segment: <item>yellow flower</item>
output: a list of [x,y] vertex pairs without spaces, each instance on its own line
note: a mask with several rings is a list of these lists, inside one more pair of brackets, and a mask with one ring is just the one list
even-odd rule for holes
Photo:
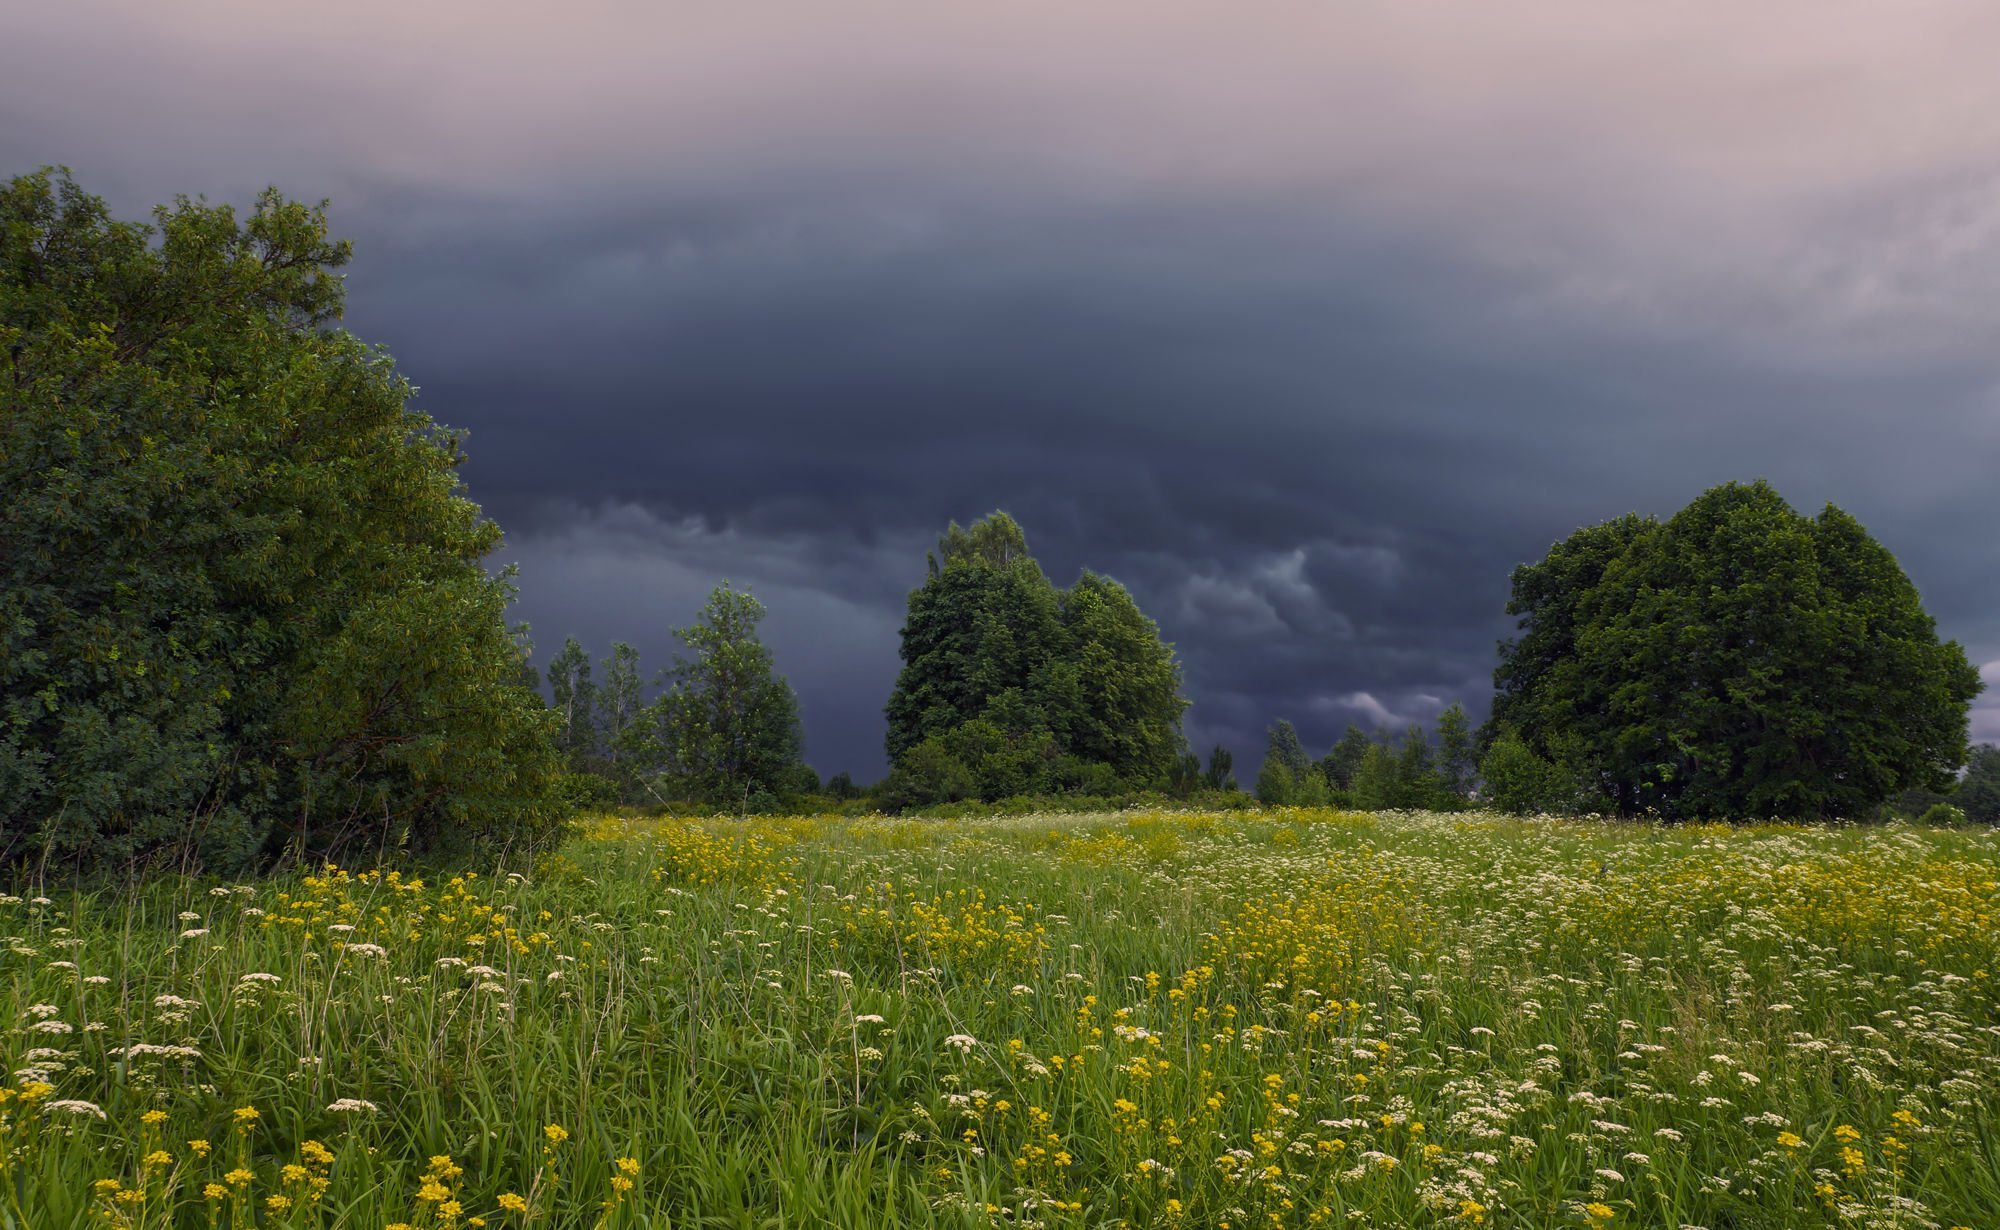
[[560,1145],[569,1139],[569,1133],[561,1126],[554,1124],[549,1124],[542,1130],[550,1146]]
[[112,1178],[104,1178],[96,1181],[93,1186],[101,1195],[110,1196],[121,1190],[122,1185],[119,1180]]
[[1591,1202],[1585,1205],[1584,1212],[1587,1218],[1594,1222],[1610,1221],[1615,1215],[1615,1210],[1600,1202]]
[[632,1180],[622,1174],[612,1176],[610,1183],[615,1192],[622,1194],[631,1190],[634,1185]]
[[622,1172],[628,1175],[636,1175],[640,1173],[641,1167],[637,1160],[629,1157],[621,1157],[616,1160],[616,1166]]
[[254,1107],[246,1105],[235,1109],[232,1115],[237,1126],[246,1130],[260,1119],[260,1114]]
[[154,1150],[142,1159],[142,1165],[149,1167],[161,1166],[170,1164],[172,1160],[171,1155],[163,1150]]
[[1860,1139],[1861,1133],[1851,1125],[1841,1124],[1834,1129],[1833,1134],[1836,1140],[1843,1142],[1852,1142]]
[[163,1111],[155,1109],[147,1112],[141,1116],[142,1123],[149,1127],[158,1127],[166,1122],[168,1115]]
[[234,1186],[245,1186],[254,1180],[254,1175],[247,1169],[237,1167],[225,1174],[224,1181]]
[[208,1183],[203,1187],[203,1195],[207,1200],[217,1201],[227,1198],[229,1194],[228,1189],[220,1184]]
[[266,1208],[273,1213],[282,1213],[291,1207],[292,1202],[290,1198],[281,1194],[274,1194],[266,1198]]
[[1797,1149],[1804,1143],[1802,1138],[1796,1134],[1788,1131],[1778,1133],[1777,1143],[1787,1149]]
[[498,1206],[505,1211],[520,1213],[525,1213],[528,1207],[525,1199],[517,1193],[508,1192],[501,1194],[498,1198]]
[[210,1142],[205,1139],[191,1139],[186,1142],[189,1148],[197,1158],[206,1158],[211,1150]]

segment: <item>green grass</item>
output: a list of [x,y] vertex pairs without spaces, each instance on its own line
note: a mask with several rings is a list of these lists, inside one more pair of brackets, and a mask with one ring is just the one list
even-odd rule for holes
[[2000,1205],[2000,834],[1926,829],[1679,828],[1455,817],[1305,812],[908,820],[607,821],[539,867],[414,882],[336,872],[237,886],[174,880],[131,892],[0,900],[0,1003],[8,1092],[0,1107],[0,1226],[561,1226],[1414,1226],[1989,1227]]

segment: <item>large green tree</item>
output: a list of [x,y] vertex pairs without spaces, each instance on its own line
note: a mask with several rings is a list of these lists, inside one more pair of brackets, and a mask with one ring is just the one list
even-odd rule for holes
[[[1066,591],[1052,585],[1028,551],[1025,535],[1014,519],[998,511],[965,529],[953,522],[930,557],[926,583],[911,594],[902,636],[903,666],[887,706],[887,746],[893,770],[923,744],[922,774],[892,775],[899,801],[921,802],[926,783],[964,784],[986,797],[1044,790],[1098,790],[1166,785],[1182,752],[1180,668],[1158,629],[1119,583],[1087,571]],[[961,759],[965,776],[950,772],[946,760]]]
[[1663,524],[1631,517],[1579,532],[1541,563],[1516,570],[1512,612],[1521,618],[1522,636],[1503,647],[1494,713],[1531,751],[1563,769],[1597,806],[1673,817],[1857,817],[1900,789],[1946,787],[1966,757],[1968,707],[1981,682],[1958,644],[1940,639],[1913,586],[1889,553],[1847,513],[1830,505],[1814,519],[1798,514],[1765,482],[1717,486]]
[[0,671],[0,860],[97,869],[151,860],[236,872],[287,851],[331,858],[539,837],[555,828],[553,719],[523,684],[525,645],[506,621],[511,585],[482,566],[500,532],[461,491],[459,439],[410,405],[413,391],[385,355],[338,328],[349,245],[329,239],[324,211],[266,192],[249,215],[183,198],[156,211],[154,227],[119,221],[61,172],[20,176],[0,188]]
[[670,686],[651,709],[668,787],[678,795],[752,810],[771,806],[807,774],[801,758],[802,735],[797,698],[787,681],[775,671],[772,654],[756,633],[766,609],[753,595],[725,584],[715,588],[695,624],[675,631],[690,652],[665,672]]

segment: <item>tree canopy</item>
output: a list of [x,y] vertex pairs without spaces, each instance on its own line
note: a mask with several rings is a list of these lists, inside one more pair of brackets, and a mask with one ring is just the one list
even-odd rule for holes
[[1808,519],[1761,482],[1714,487],[1665,523],[1631,516],[1576,532],[1540,562],[1516,569],[1508,612],[1519,619],[1520,636],[1504,644],[1496,675],[1495,724],[1577,789],[1584,805],[1671,818],[1736,817],[1815,818],[1857,816],[1903,788],[1944,789],[1967,756],[1968,708],[1981,683],[1960,645],[1938,639],[1933,621],[1897,562],[1854,518],[1832,505]]
[[[753,595],[725,584],[714,589],[694,625],[675,630],[691,656],[678,656],[666,674],[670,686],[653,707],[653,721],[666,784],[676,796],[747,808],[753,803],[766,810],[782,795],[799,787],[801,774],[811,774],[801,760],[802,735],[797,698],[787,681],[775,672],[772,654],[756,633],[766,609]],[[817,788],[816,778],[804,788]]]
[[911,594],[902,634],[902,667],[887,707],[891,802],[911,803],[1063,790],[1096,793],[1167,785],[1183,753],[1181,675],[1172,650],[1121,584],[1087,571],[1067,590],[1055,588],[1028,551],[1025,534],[1012,518],[998,511],[965,529],[953,522],[930,557],[926,582]]
[[411,406],[412,390],[387,356],[338,328],[349,245],[328,238],[325,212],[266,191],[249,215],[183,198],[155,211],[153,227],[118,220],[61,172],[37,172],[0,187],[0,582],[0,858],[92,869],[152,860],[238,871],[289,849],[310,857],[534,838],[556,825],[551,718],[525,683],[525,643],[505,620],[512,586],[481,566],[500,533],[462,493],[460,439]]

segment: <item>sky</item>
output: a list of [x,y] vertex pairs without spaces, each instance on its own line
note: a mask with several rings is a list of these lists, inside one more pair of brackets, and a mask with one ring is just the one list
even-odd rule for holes
[[[1599,0],[1460,5],[1423,0],[809,2],[349,3],[337,6],[31,0],[0,42],[0,175],[61,163],[127,217],[180,193],[247,205],[264,185],[330,205],[334,231],[355,241],[346,326],[392,352],[431,416],[469,433],[468,489],[500,525],[541,657],[572,633],[600,657],[619,639],[662,667],[714,584],[748,585],[769,608],[765,637],[801,697],[809,762],[876,778],[904,603],[944,525],[1008,509],[1058,585],[1086,566],[1123,581],[1179,650],[1195,748],[1226,744],[1252,773],[1271,720],[1291,718],[1315,754],[1347,726],[1427,722],[1454,700],[1484,715],[1512,569],[1577,528],[1631,511],[1666,516],[1715,483],[1765,477],[1804,512],[1837,502],[1897,554],[1941,627],[2000,685],[2000,10],[1987,2],[1606,4]],[[1975,702],[1974,737],[2000,741],[1999,685]]]

